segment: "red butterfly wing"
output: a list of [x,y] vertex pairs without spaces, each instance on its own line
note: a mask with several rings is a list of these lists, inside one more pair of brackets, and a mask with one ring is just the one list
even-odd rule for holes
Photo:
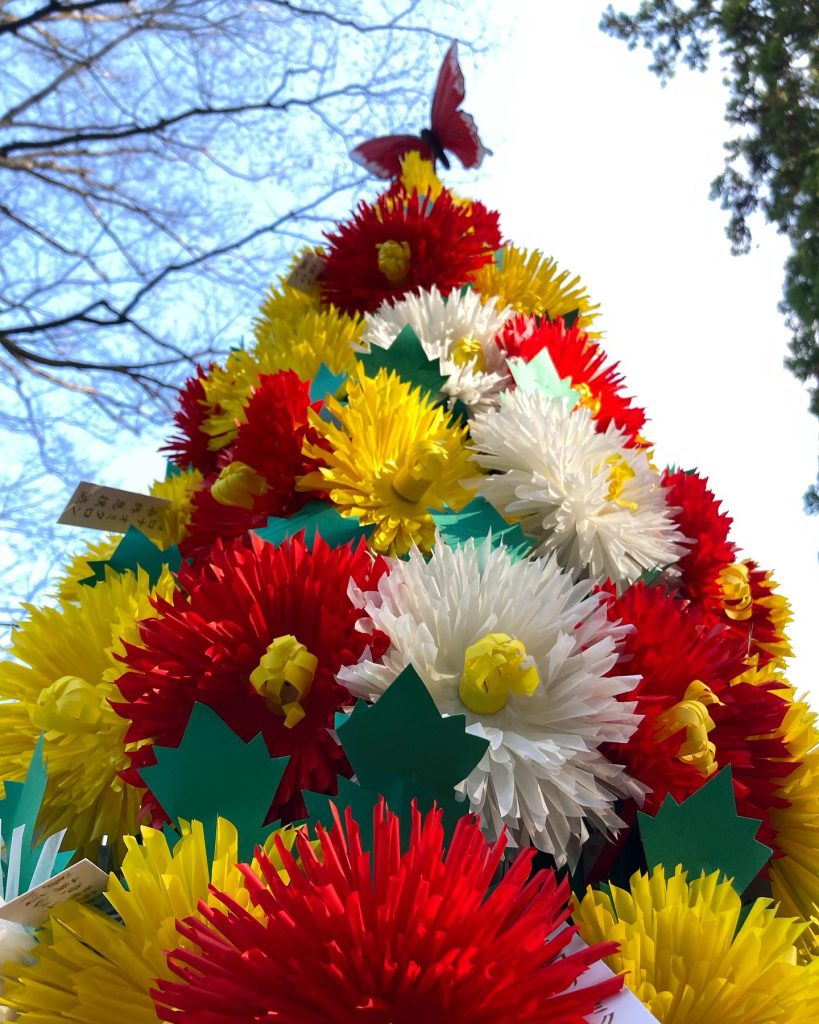
[[480,166],[484,156],[492,153],[481,142],[473,117],[457,109],[465,97],[464,79],[457,59],[457,43],[453,41],[444,59],[438,78],[432,103],[431,120],[432,133],[443,148],[453,153],[466,169]]
[[352,150],[351,155],[352,160],[376,176],[386,179],[397,178],[401,172],[400,159],[409,152],[417,149],[426,160],[433,160],[432,152],[422,139],[413,135],[393,135],[373,139],[359,145]]

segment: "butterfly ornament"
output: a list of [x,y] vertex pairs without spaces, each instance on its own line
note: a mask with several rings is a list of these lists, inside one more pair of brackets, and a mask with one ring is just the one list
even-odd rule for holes
[[431,127],[423,129],[419,135],[394,135],[379,137],[360,144],[351,151],[351,159],[379,178],[390,179],[401,175],[401,158],[408,152],[417,151],[426,159],[434,163],[438,161],[448,170],[450,163],[447,153],[454,155],[466,169],[479,167],[485,155],[492,154],[482,143],[473,117],[459,108],[465,97],[464,79],[457,57],[457,43],[453,41],[445,57],[438,76],[431,107]]

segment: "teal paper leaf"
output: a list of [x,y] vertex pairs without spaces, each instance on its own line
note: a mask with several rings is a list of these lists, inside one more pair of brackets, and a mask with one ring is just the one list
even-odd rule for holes
[[668,794],[654,817],[640,812],[638,816],[640,833],[649,871],[656,865],[664,865],[668,875],[680,864],[691,878],[718,870],[731,879],[736,890],[742,893],[770,859],[773,851],[755,838],[761,824],[758,820],[737,815],[731,768],[727,766],[713,776],[698,790],[680,804]]
[[47,775],[43,755],[43,740],[42,735],[35,746],[24,783],[4,781],[5,797],[0,802],[0,835],[2,839],[2,854],[0,858],[0,896],[4,902],[8,902],[63,870],[68,864],[74,851],[59,851],[63,833],[59,833],[40,843],[35,842],[36,824],[46,789]]
[[109,559],[105,560],[89,560],[88,565],[94,574],[79,581],[82,585],[93,586],[105,580],[106,566],[120,574],[130,571],[136,573],[139,567],[148,573],[151,587],[156,586],[165,565],[175,574],[179,570],[182,560],[179,548],[175,545],[164,550],[160,548],[135,526],[131,525]]
[[276,826],[265,821],[287,764],[287,758],[271,758],[260,733],[246,744],[210,707],[196,702],[179,748],[154,746],[157,763],[140,770],[140,775],[172,822],[198,820],[203,823],[209,856],[213,854],[217,818],[222,817],[233,823],[238,832],[240,860],[251,860],[256,846],[264,843]]
[[488,747],[488,741],[465,732],[465,717],[461,715],[442,717],[425,686],[413,668],[408,666],[393,682],[374,705],[359,701],[346,721],[337,727],[339,737],[356,776],[356,782],[340,780],[338,797],[304,793],[310,817],[328,826],[331,821],[328,806],[331,801],[341,808],[351,806],[366,839],[370,838],[372,811],[380,796],[384,796],[391,810],[400,816],[404,834],[410,825],[410,809],[414,800],[423,813],[436,804],[442,808],[444,827],[450,835],[459,818],[469,811],[468,801],[456,799],[454,789],[475,767]]
[[286,540],[295,536],[303,530],[305,543],[308,549],[312,550],[317,533],[330,547],[338,547],[362,537],[369,537],[374,529],[374,525],[362,526],[358,518],[353,516],[342,516],[332,504],[317,500],[309,502],[298,512],[288,518],[270,517],[266,526],[255,531],[260,538],[277,546]]
[[323,401],[330,395],[335,395],[347,378],[347,373],[333,374],[326,364],[322,363],[310,384],[309,397],[311,403]]
[[486,537],[491,530],[492,546],[496,547],[502,544],[506,546],[513,560],[518,561],[528,556],[532,549],[532,543],[525,535],[518,524],[509,524],[484,497],[476,497],[460,512],[432,512],[432,517],[443,541],[451,547],[460,547],[473,537],[477,544]]
[[572,388],[570,380],[561,378],[557,372],[548,350],[544,348],[531,360],[527,362],[520,358],[514,357],[508,360],[508,366],[517,386],[528,395],[540,392],[551,398],[568,399],[571,409],[579,402],[580,395]]
[[373,346],[369,352],[358,357],[368,377],[375,377],[381,368],[396,372],[404,381],[421,388],[422,392],[429,394],[435,402],[441,400],[441,390],[447,378],[440,370],[440,363],[438,359],[430,360],[424,351],[419,339],[412,327],[407,325],[399,333],[389,348]]

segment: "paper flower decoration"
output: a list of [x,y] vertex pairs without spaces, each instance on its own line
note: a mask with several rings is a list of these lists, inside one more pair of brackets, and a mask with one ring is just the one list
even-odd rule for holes
[[488,848],[475,821],[462,819],[446,852],[438,812],[415,816],[408,850],[401,849],[398,820],[382,806],[375,808],[373,853],[362,850],[358,826],[349,814],[330,831],[318,830],[319,850],[313,850],[303,835],[296,839],[300,865],[279,845],[279,853],[291,879],[285,883],[263,854],[261,861],[262,880],[246,872],[253,907],[245,907],[224,895],[224,908],[202,908],[201,919],[190,919],[178,927],[187,944],[168,955],[177,982],[160,979],[155,992],[159,1017],[166,1021],[207,1021],[211,1024],[269,1020],[334,1024],[410,1024],[422,1020],[467,1024],[494,1024],[512,1012],[520,1024],[549,1020],[582,1024],[598,998],[617,990],[622,980],[616,977],[596,985],[583,985],[583,970],[611,948],[603,944],[561,957],[575,929],[552,934],[566,919],[567,885],[558,885],[552,872],[542,872],[527,881],[532,858],[523,853],[493,891],[488,891],[504,851],[504,839]]
[[608,579],[621,586],[634,582],[646,570],[671,566],[684,551],[684,539],[675,527],[657,474],[652,469],[644,452],[626,446],[624,435],[611,424],[604,432],[597,432],[590,409],[571,409],[568,401],[520,389],[502,395],[500,409],[476,415],[470,425],[478,463],[490,474],[483,479],[480,492],[508,519],[519,521],[524,533],[536,540],[536,554],[555,554],[563,568],[602,582]]
[[[568,271],[559,269],[556,261],[536,250],[529,252],[507,243],[495,261],[484,266],[475,276],[474,287],[482,296],[494,299],[499,307],[510,306],[519,313],[545,316],[552,320],[576,313],[578,326],[588,333],[597,315],[598,306],[592,304],[578,276],[572,277]],[[590,337],[598,337],[592,332]]]
[[401,555],[416,543],[427,551],[433,543],[434,526],[430,512],[448,506],[456,511],[464,507],[475,493],[467,488],[477,474],[465,444],[466,427],[453,425],[446,411],[396,376],[381,370],[375,378],[369,378],[360,370],[348,386],[347,402],[343,405],[330,397],[326,403],[336,422],[329,422],[312,413],[310,423],[322,435],[322,445],[304,443],[304,454],[327,464],[302,479],[301,486],[325,491],[342,514],[357,517],[363,525],[375,524],[370,544],[377,551]]
[[559,377],[568,381],[578,396],[579,404],[591,411],[597,429],[604,432],[611,423],[626,435],[625,446],[630,447],[644,447],[646,442],[640,434],[645,425],[645,411],[632,405],[632,400],[622,394],[624,379],[617,371],[617,364],[608,364],[604,352],[598,343],[588,337],[576,324],[567,328],[561,319],[551,322],[536,316],[519,316],[506,320],[495,341],[508,358],[513,357],[529,362],[546,350]]
[[781,1024],[812,1019],[819,994],[819,959],[800,966],[794,945],[805,925],[792,919],[777,917],[770,900],[756,900],[743,920],[741,899],[728,881],[713,873],[687,883],[684,873],[658,868],[650,875],[634,874],[628,891],[612,886],[608,892],[588,892],[573,915],[585,942],[598,942],[602,936],[619,943],[621,951],[606,958],[611,969],[625,972],[625,982],[662,1024]]
[[167,453],[171,460],[182,470],[192,468],[206,476],[216,468],[216,453],[209,444],[209,438],[202,428],[210,410],[206,392],[202,381],[206,375],[202,368],[198,366],[196,376],[189,378],[179,391],[178,398],[178,408],[174,415],[174,419],[178,432],[160,450]]
[[618,795],[640,795],[618,764],[608,761],[598,749],[606,742],[625,742],[638,725],[629,705],[616,699],[634,686],[635,678],[610,674],[617,657],[615,645],[623,632],[605,620],[605,612],[587,583],[575,583],[551,561],[514,562],[504,547],[470,541],[454,550],[439,542],[427,562],[416,549],[405,562],[395,562],[374,591],[357,597],[372,627],[392,642],[380,665],[366,661],[345,667],[338,676],[356,695],[376,699],[408,664],[414,666],[442,714],[466,714],[467,731],[486,738],[490,748],[468,778],[465,787],[472,806],[493,836],[506,826],[517,843],[535,845],[562,862],[575,859],[588,834],[587,822],[605,831],[621,825],[613,805]]
[[181,548],[185,554],[208,549],[216,540],[238,536],[253,528],[264,526],[270,516],[289,516],[301,508],[309,497],[296,489],[297,482],[317,465],[316,461],[305,456],[302,451],[305,441],[320,448],[320,439],[315,429],[308,425],[309,385],[290,370],[277,373],[260,375],[258,384],[251,388],[244,412],[244,421],[237,427],[235,439],[223,452],[217,473],[193,495],[191,519]]
[[[118,838],[134,829],[140,796],[117,777],[129,762],[124,739],[126,725],[111,708],[110,702],[120,698],[117,682],[125,669],[118,659],[127,644],[138,644],[138,623],[157,614],[150,602],[151,589],[146,571],[118,573],[108,571],[105,581],[93,586],[78,586],[73,599],[54,607],[28,608],[28,616],[13,633],[13,659],[0,664],[0,698],[11,703],[3,705],[3,741],[0,745],[0,778],[22,779],[38,737],[42,733],[49,778],[39,822],[47,835],[67,828],[66,846],[92,853],[104,836]],[[174,579],[165,569],[153,594],[168,598],[174,590]]]
[[[245,876],[237,866],[237,840],[234,826],[222,819],[218,824],[214,857],[208,857],[201,824],[195,821],[171,852],[161,832],[143,827],[140,843],[133,837],[126,838],[127,850],[122,866],[122,882],[112,876],[105,898],[120,920],[96,908],[68,900],[52,910],[50,919],[27,963],[5,969],[8,980],[2,1001],[24,1021],[72,1021],[84,1024],[117,1024],[125,1019],[134,1024],[155,1024],[157,1018],[149,991],[159,978],[172,979],[164,953],[178,944],[177,919],[203,913],[201,909],[217,901],[209,886],[244,906],[250,906]],[[271,847],[265,862],[269,871],[284,870],[277,849],[289,850],[295,839],[294,830],[282,830],[279,834],[280,847]]]
[[344,664],[356,662],[367,650],[377,659],[387,642],[354,629],[361,613],[347,596],[347,585],[374,587],[386,567],[381,559],[373,559],[362,544],[331,549],[318,537],[309,551],[298,537],[277,548],[255,537],[247,543],[217,544],[207,558],[192,567],[184,566],[179,575],[180,589],[171,601],[157,602],[158,617],[142,624],[139,646],[127,645],[127,673],[118,681],[123,700],[115,705],[118,713],[130,722],[125,740],[141,745],[132,758],[136,769],[152,761],[148,740],[177,747],[196,701],[211,707],[246,742],[261,731],[272,757],[291,757],[272,808],[271,819],[294,820],[303,814],[302,789],[335,793],[337,773],[348,773],[344,755],[332,732],[335,712],[341,709],[347,694],[334,677]]
[[435,286],[446,295],[472,280],[481,267],[492,261],[500,242],[497,214],[476,203],[466,206],[456,203],[449,191],[443,189],[435,199],[399,188],[377,198],[374,204],[361,203],[352,219],[326,235],[328,241],[327,260],[321,280],[322,298],[350,315],[376,310],[383,302],[396,299],[410,292]]
[[414,331],[429,359],[438,361],[442,372],[447,378],[442,394],[473,411],[497,406],[501,391],[509,387],[511,380],[507,371],[505,357],[495,339],[507,316],[507,311],[498,311],[492,299],[485,302],[472,290],[456,291],[445,297],[434,287],[391,303],[385,302],[373,313],[367,315],[362,341],[371,346],[389,348],[406,325]]
[[714,624],[699,608],[666,593],[663,587],[637,583],[609,605],[611,621],[630,626],[621,643],[621,664],[641,679],[628,699],[637,701],[637,711],[643,716],[638,730],[625,745],[610,750],[610,756],[625,763],[633,776],[649,788],[644,809],[653,812],[669,792],[678,802],[695,791],[720,768],[730,764],[740,813],[764,821],[760,839],[771,845],[770,809],[777,804],[776,791],[791,770],[791,758],[785,743],[784,721],[788,708],[780,683],[769,679],[752,684],[742,680],[745,649],[726,628]]

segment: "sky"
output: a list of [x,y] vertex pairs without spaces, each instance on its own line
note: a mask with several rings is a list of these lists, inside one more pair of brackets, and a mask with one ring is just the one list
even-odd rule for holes
[[[594,301],[600,302],[604,346],[612,360],[619,360],[630,391],[649,413],[649,435],[656,443],[656,463],[699,469],[734,520],[732,537],[746,555],[772,571],[794,608],[792,682],[819,703],[819,562],[819,519],[804,516],[801,495],[815,477],[819,447],[816,420],[807,413],[807,392],[782,366],[788,335],[777,310],[788,243],[760,221],[752,253],[733,258],[724,231],[728,215],[708,199],[709,185],[723,165],[725,90],[718,67],[704,75],[683,70],[665,89],[647,69],[649,55],[603,35],[597,27],[603,4],[586,0],[561,3],[515,0],[503,4],[487,3],[488,35],[501,43],[491,53],[461,55],[468,93],[464,107],[475,116],[484,142],[495,152],[478,171],[455,173],[446,179],[453,187],[499,210],[505,236],[521,246],[539,248],[582,279]],[[141,490],[165,469],[159,457],[142,447],[139,458],[119,459],[100,480]]]

